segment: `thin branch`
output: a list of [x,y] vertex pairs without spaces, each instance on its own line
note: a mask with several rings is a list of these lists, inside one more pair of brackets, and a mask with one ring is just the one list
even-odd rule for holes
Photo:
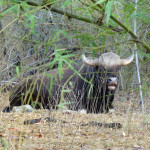
[[[141,98],[140,102],[142,106],[142,110],[143,116],[145,112],[144,105],[143,94],[142,89],[141,80],[139,68],[138,52],[137,48],[137,44],[135,43],[134,47],[135,45],[135,52],[136,64],[137,74],[139,85],[140,98]],[[137,26],[135,25],[137,25],[136,18],[134,18],[133,22],[134,20],[134,34],[136,35],[137,30]],[[135,12],[134,12],[136,15],[137,11],[137,4],[138,0],[134,0],[135,4]]]

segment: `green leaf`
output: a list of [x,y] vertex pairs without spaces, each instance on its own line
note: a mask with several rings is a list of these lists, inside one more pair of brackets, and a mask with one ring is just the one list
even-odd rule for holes
[[0,17],[2,17],[6,15],[7,13],[11,13],[13,10],[16,10],[17,5],[15,5],[7,9],[0,13]]
[[90,98],[91,93],[93,89],[93,83],[92,85],[93,79],[94,78],[91,78],[90,83],[90,87],[88,93],[88,98]]
[[148,94],[150,97],[150,88],[148,88]]
[[30,18],[31,24],[31,29],[32,33],[36,34],[35,33],[34,28],[35,28],[35,24],[34,15],[32,15],[28,18]]
[[70,2],[70,0],[66,0],[62,5],[62,8],[67,8],[65,7],[69,6]]
[[135,15],[137,16],[137,18],[141,20],[145,23],[150,24],[150,17],[145,15],[146,14],[139,13]]
[[112,1],[108,1],[105,8],[106,22],[108,27],[110,18],[112,6]]
[[104,46],[106,41],[106,36],[104,35],[102,35],[102,46]]
[[66,93],[70,93],[72,91],[69,89],[65,89],[67,90],[62,90],[62,92]]
[[3,145],[3,149],[1,147],[1,150],[5,150],[8,148],[6,143],[4,139],[1,137],[0,138],[1,144]]
[[82,13],[82,14],[87,16],[88,18],[92,19],[93,18],[91,14],[96,10],[92,8],[97,7],[97,9],[98,9],[102,10],[96,6],[98,5],[96,4],[99,4],[107,0],[99,0],[98,2],[90,4],[89,6],[83,8],[79,8],[75,10],[81,10],[79,11],[84,10]]
[[17,12],[17,16],[19,17],[20,11],[20,5],[17,5],[17,10],[16,8]]
[[59,36],[59,32],[56,32],[53,37],[53,38],[49,40],[47,46],[46,44],[46,48],[44,52],[44,55],[47,53],[48,49],[55,41]]
[[53,76],[51,74],[50,79],[50,83],[49,92],[49,96],[51,92],[53,87]]
[[[74,36],[74,38],[80,38],[83,45],[87,45],[86,46],[91,44],[92,43],[93,44],[94,40],[95,42],[95,37],[92,35],[88,33],[81,33],[83,34],[79,33],[81,34]],[[95,43],[95,45],[96,45],[96,44]],[[92,45],[92,46],[93,46],[93,45]]]
[[48,64],[50,67],[52,69],[58,60],[56,59],[58,58],[53,58],[55,59]]
[[16,66],[16,71],[18,77],[20,73],[19,69],[19,66]]
[[57,105],[59,109],[63,109],[66,108],[66,105],[73,104],[76,102],[62,102]]
[[0,0],[0,6],[2,6],[2,0]]
[[127,4],[129,3],[125,4],[124,5],[124,15],[128,18],[132,17],[130,16],[134,14],[135,10],[135,6],[132,4]]
[[116,14],[112,13],[111,15],[115,17],[117,19],[121,19],[119,18],[121,17]]
[[36,34],[34,28],[35,30],[35,18],[34,20],[35,16],[31,14],[27,14],[29,15],[26,15],[26,21],[23,23],[29,28],[30,28],[32,33],[35,34]]
[[[92,8],[98,5],[96,4],[100,4],[108,0],[100,0],[95,3],[93,3],[87,7],[81,9],[81,8],[77,10],[82,10],[83,9],[87,11],[84,11],[84,13],[87,12],[86,15],[88,15],[88,12],[90,9],[91,13],[95,10]],[[97,7],[97,9],[98,9],[98,8]]]
[[62,59],[59,59],[58,65],[58,69],[59,79],[61,79],[63,71],[62,67],[63,61],[62,63]]
[[65,37],[69,38],[69,36],[67,32],[63,30],[59,30],[59,32],[63,34]]
[[50,84],[49,91],[49,95],[50,95],[53,87],[53,83],[54,77],[57,75],[54,75],[44,72],[43,75],[49,77],[50,79]]
[[82,79],[86,82],[89,83],[91,83],[83,77],[82,76],[70,63],[68,61],[64,60],[64,61],[70,68],[71,69]]
[[108,0],[100,0],[96,2],[96,4],[100,4]]
[[75,54],[67,54],[61,57],[64,59],[71,58],[77,55]]

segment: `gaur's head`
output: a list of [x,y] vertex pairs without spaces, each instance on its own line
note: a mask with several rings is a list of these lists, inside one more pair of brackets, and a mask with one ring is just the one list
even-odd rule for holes
[[106,88],[111,91],[112,91],[116,90],[118,82],[117,82],[119,71],[121,68],[121,66],[125,66],[129,64],[133,61],[134,57],[134,54],[133,54],[127,58],[125,59],[121,59],[118,55],[111,52],[106,53],[102,54],[99,58],[93,58],[95,59],[89,58],[88,58],[83,54],[82,53],[82,58],[84,62],[85,63],[91,66],[93,66],[97,67],[99,71],[102,71],[105,75],[103,77],[105,76],[107,84],[107,87]]

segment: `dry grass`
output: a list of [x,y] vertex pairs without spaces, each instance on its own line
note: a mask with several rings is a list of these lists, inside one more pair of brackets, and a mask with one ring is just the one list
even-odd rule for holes
[[[21,150],[69,150],[127,150],[150,150],[150,117],[148,113],[143,117],[140,109],[134,112],[133,107],[135,104],[136,97],[132,96],[133,100],[123,101],[118,101],[122,98],[120,95],[115,98],[117,99],[115,103],[116,112],[112,114],[79,114],[78,112],[70,113],[64,113],[57,111],[49,112],[45,110],[39,110],[35,112],[31,113],[1,113],[0,126],[0,149],[16,150],[20,149]],[[106,123],[121,123],[123,127],[120,129],[114,129],[95,126],[88,125],[86,126],[82,126],[83,123],[87,123],[91,121],[94,121]],[[36,124],[25,125],[23,124],[24,120],[34,119],[39,118],[44,118],[49,117],[55,118],[58,122],[46,122],[42,121]],[[8,100],[7,93],[0,96],[1,106],[2,109]],[[126,98],[126,96],[123,97]]]

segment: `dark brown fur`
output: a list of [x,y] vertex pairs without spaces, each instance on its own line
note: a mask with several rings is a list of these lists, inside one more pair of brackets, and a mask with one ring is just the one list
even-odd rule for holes
[[30,77],[21,82],[15,87],[11,93],[9,101],[10,101],[10,106],[5,108],[4,112],[12,110],[13,106],[18,106],[26,104],[30,104],[37,109],[42,107],[47,109],[51,109],[58,108],[60,103],[62,104],[68,103],[64,105],[73,110],[86,109],[88,113],[95,113],[108,112],[110,108],[113,108],[112,103],[114,99],[114,91],[109,91],[107,87],[108,79],[110,77],[118,77],[117,74],[120,68],[121,67],[117,67],[111,68],[106,70],[100,66],[96,67],[83,64],[82,60],[78,60],[74,66],[75,69],[79,72],[78,74],[69,68],[68,69],[64,69],[64,73],[62,75],[60,80],[58,73],[58,70],[52,70],[48,72]]

